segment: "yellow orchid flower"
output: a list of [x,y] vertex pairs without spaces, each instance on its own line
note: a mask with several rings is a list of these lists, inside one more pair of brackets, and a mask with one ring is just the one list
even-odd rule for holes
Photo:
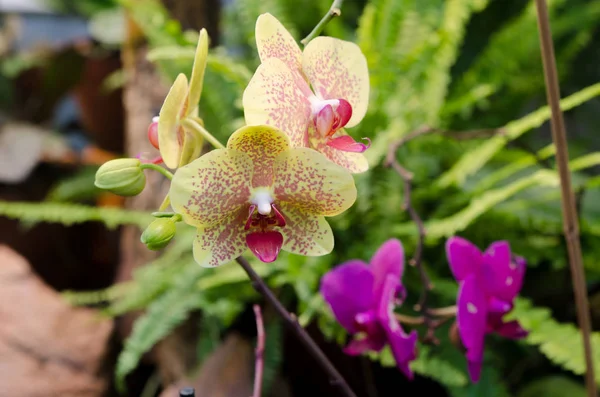
[[185,165],[199,156],[202,146],[202,136],[196,132],[184,126],[184,120],[191,119],[200,124],[203,122],[197,117],[198,111],[198,105],[201,95],[208,54],[208,35],[205,29],[201,29],[189,85],[185,74],[180,73],[171,87],[166,97],[158,117],[154,118],[148,129],[148,137],[153,146],[160,151],[161,158],[165,165],[172,169]]
[[213,150],[175,172],[169,194],[173,208],[187,224],[197,227],[198,231],[193,248],[194,258],[201,266],[208,267],[218,266],[228,262],[243,254],[247,247],[263,262],[271,262],[275,260],[281,249],[297,254],[308,256],[326,255],[332,251],[334,244],[332,231],[324,217],[340,214],[353,204],[357,194],[352,175],[343,168],[329,161],[321,154],[311,148],[292,148],[288,136],[271,126],[243,126],[230,136],[226,148]]
[[290,138],[293,146],[314,148],[336,163],[355,173],[363,172],[368,169],[368,163],[362,154],[370,145],[357,142],[345,132],[343,128],[357,125],[365,116],[369,97],[369,79],[366,59],[356,44],[329,37],[318,37],[310,41],[302,52],[292,36],[278,20],[269,13],[260,15],[256,24],[256,41],[261,63],[243,94],[244,119],[248,125],[267,124],[286,132]]

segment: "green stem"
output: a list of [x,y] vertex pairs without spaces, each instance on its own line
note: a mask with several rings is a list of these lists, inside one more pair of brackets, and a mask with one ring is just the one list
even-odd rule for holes
[[166,177],[167,179],[172,180],[173,176],[173,174],[164,168],[158,165],[150,163],[144,163],[146,164],[141,164],[140,167],[142,169],[151,169],[160,173]]
[[318,36],[329,22],[333,18],[341,15],[341,7],[344,0],[334,0],[329,10],[323,17],[315,27],[305,38],[300,41],[305,46],[313,39]]
[[183,126],[196,132],[206,139],[214,148],[222,149],[226,147],[220,142],[208,131],[199,123],[195,120],[189,117],[181,121]]

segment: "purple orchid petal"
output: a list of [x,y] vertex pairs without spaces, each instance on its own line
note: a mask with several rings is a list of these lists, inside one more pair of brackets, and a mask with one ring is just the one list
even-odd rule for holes
[[381,291],[381,295],[377,297],[378,301],[378,316],[381,326],[385,332],[398,368],[404,373],[407,378],[412,379],[413,374],[409,367],[408,363],[416,358],[416,353],[417,331],[412,331],[408,336],[401,327],[393,312],[393,304],[397,288],[400,282],[397,276],[389,273],[386,277]]
[[483,359],[487,312],[485,295],[481,287],[478,283],[475,275],[470,275],[463,280],[459,288],[457,303],[457,320],[459,335],[464,346],[467,351],[466,354],[470,378],[474,383],[479,380]]
[[367,351],[374,351],[378,352],[382,350],[385,345],[386,340],[385,335],[382,333],[375,337],[371,335],[364,338],[352,340],[343,350],[346,354],[354,356],[362,354]]
[[251,233],[246,236],[246,241],[247,245],[257,258],[266,263],[269,263],[275,261],[280,251],[283,244],[283,237],[280,232],[272,231],[266,232],[257,232]]
[[446,241],[446,249],[447,257],[452,273],[457,281],[462,281],[468,276],[479,272],[482,264],[482,255],[480,250],[473,244],[467,240],[460,237],[452,237]]
[[487,294],[508,302],[511,302],[521,289],[525,271],[525,263],[523,259],[513,260],[511,256],[511,252],[509,243],[505,241],[500,241],[492,244],[485,252],[483,256],[484,263],[482,267],[483,280]]
[[515,340],[524,338],[528,335],[528,331],[522,328],[517,320],[503,323],[494,331],[501,336],[506,338]]
[[404,269],[404,254],[403,247],[400,241],[396,239],[389,239],[375,252],[370,261],[371,268],[375,277],[374,292],[375,299],[379,299],[382,294],[385,281],[388,275],[393,275],[398,281],[397,286],[398,284],[397,293],[393,296],[397,296],[403,289],[400,281],[402,277]]
[[338,322],[350,333],[355,333],[359,331],[355,319],[358,314],[366,312],[373,306],[373,293],[374,275],[368,265],[359,260],[352,260],[340,265],[323,276],[321,283],[320,291],[324,298],[330,306]]

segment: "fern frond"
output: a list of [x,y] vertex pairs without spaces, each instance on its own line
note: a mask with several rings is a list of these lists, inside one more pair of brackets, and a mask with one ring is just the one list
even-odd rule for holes
[[[552,318],[550,310],[546,308],[534,307],[531,301],[524,298],[518,298],[515,303],[515,307],[506,319],[517,319],[524,328],[530,332],[524,342],[538,347],[541,353],[554,363],[578,375],[585,374],[585,362],[580,330],[574,324],[560,323]],[[600,332],[592,332],[592,342],[594,355],[593,359],[596,363],[600,362]],[[600,368],[596,366],[595,371],[595,380],[600,384]]]
[[[445,188],[454,185],[462,185],[465,181],[467,177],[475,173],[479,170],[498,152],[510,141],[517,139],[525,133],[541,125],[550,118],[551,113],[548,106],[544,106],[536,111],[520,119],[514,121],[508,124],[503,128],[505,134],[495,136],[487,140],[479,146],[465,153],[452,168],[445,173],[434,183],[439,187]],[[597,83],[561,100],[560,104],[563,111],[569,110],[599,95],[600,95],[600,83]]]
[[197,266],[190,266],[185,272],[181,274],[177,283],[164,294],[150,304],[145,314],[140,317],[134,324],[131,335],[127,339],[117,361],[115,377],[117,387],[122,391],[124,390],[124,379],[138,364],[141,357],[159,341],[169,334],[172,330],[186,320],[189,312],[201,306],[204,300],[195,287],[197,280],[204,269]]
[[[540,185],[545,186],[558,186],[559,182],[558,177],[556,173],[548,170],[540,170],[535,173],[520,179],[512,183],[500,188],[488,191],[481,195],[473,198],[470,202],[468,206],[451,216],[443,219],[436,219],[426,222],[425,226],[427,233],[427,239],[431,241],[436,241],[441,238],[448,237],[466,228],[476,219],[483,214],[522,190],[532,186]],[[414,235],[416,231],[414,223],[408,223],[396,226],[394,232],[400,235]]]
[[60,223],[65,225],[69,225],[93,221],[103,222],[108,228],[114,228],[120,225],[136,225],[142,228],[147,226],[153,218],[150,213],[135,211],[112,208],[100,208],[76,204],[56,203],[50,203],[12,202],[0,201],[0,215],[11,219],[15,219],[32,224],[43,222],[54,223]]
[[[419,354],[416,360],[411,363],[411,369],[416,373],[430,378],[448,387],[463,387],[467,385],[468,381],[467,377],[464,371],[458,368],[451,362],[431,352],[429,348],[425,346],[419,346]],[[382,354],[382,365],[396,365],[388,348],[386,354]],[[391,358],[392,363],[388,362]]]
[[123,282],[101,290],[93,291],[72,291],[68,290],[63,292],[61,295],[70,304],[74,306],[91,306],[113,301],[127,294],[133,286],[133,282]]

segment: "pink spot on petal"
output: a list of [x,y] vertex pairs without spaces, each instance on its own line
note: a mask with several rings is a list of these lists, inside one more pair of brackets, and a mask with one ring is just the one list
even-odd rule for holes
[[327,141],[327,145],[331,147],[342,151],[349,152],[363,153],[365,151],[370,147],[371,143],[370,138],[364,138],[362,139],[367,140],[368,144],[357,142],[351,137],[346,135],[331,139]]
[[283,244],[283,237],[281,233],[274,231],[269,231],[267,232],[257,232],[251,233],[246,236],[246,242],[248,246],[257,258],[266,263],[269,263],[275,261],[280,251]]

